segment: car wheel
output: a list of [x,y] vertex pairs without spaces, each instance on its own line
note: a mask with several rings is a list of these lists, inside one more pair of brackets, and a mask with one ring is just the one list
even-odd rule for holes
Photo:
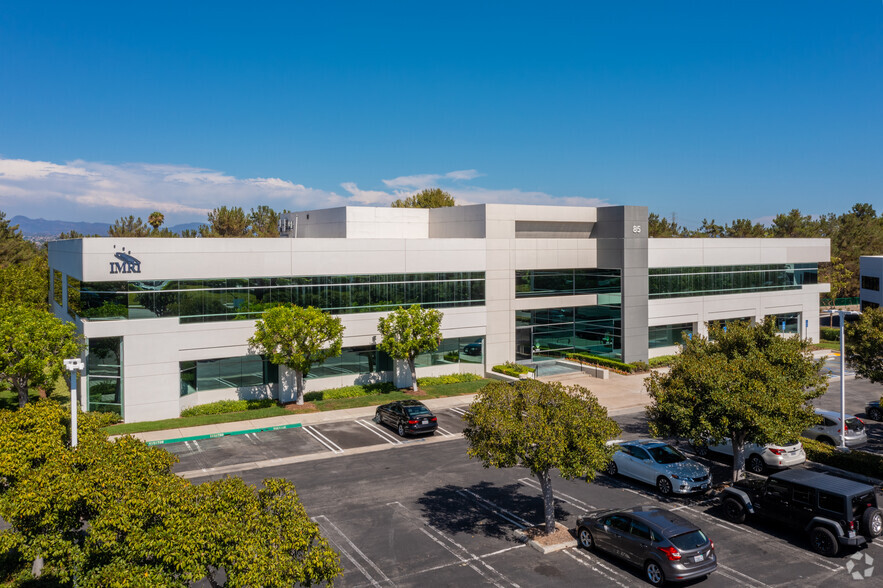
[[708,446],[704,444],[697,444],[692,446],[696,455],[702,457],[707,457],[709,452]]
[[829,529],[822,527],[814,527],[810,533],[810,540],[812,549],[821,555],[828,557],[832,557],[836,556],[839,550],[839,546],[834,535]]
[[728,520],[734,523],[742,523],[745,521],[747,513],[743,504],[737,499],[732,497],[728,497],[723,501],[724,513]]
[[592,550],[595,544],[591,532],[585,527],[580,527],[578,530],[578,539],[580,544],[584,549],[588,550]]
[[827,445],[834,446],[836,445],[832,438],[826,437],[821,437],[817,439],[820,442]]
[[398,426],[398,431],[397,429],[398,434],[400,437],[404,437],[405,435],[405,430],[403,424],[400,422]]
[[758,474],[762,474],[766,466],[765,462],[760,456],[756,454],[752,454],[748,459],[746,463],[747,469],[753,473]]
[[373,418],[373,422],[380,424],[382,421],[382,417],[380,411],[378,410]]
[[871,539],[879,537],[883,532],[883,513],[880,509],[874,508],[867,508],[863,514],[861,520],[861,528],[865,536]]
[[879,421],[883,420],[883,411],[879,408],[874,408],[869,409],[868,414],[869,418],[873,420]]
[[662,495],[666,496],[672,493],[672,489],[673,490],[671,481],[665,477],[661,476],[657,479],[657,483],[656,485],[658,490]]
[[657,562],[650,560],[645,563],[644,568],[644,577],[652,586],[662,586],[665,581],[664,573],[661,567]]
[[618,468],[615,462],[611,460],[607,465],[606,471],[608,475],[612,476],[616,476],[618,472]]

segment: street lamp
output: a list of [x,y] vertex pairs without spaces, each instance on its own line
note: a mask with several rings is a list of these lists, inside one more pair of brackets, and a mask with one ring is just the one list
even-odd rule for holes
[[64,359],[63,362],[66,369],[70,371],[71,377],[71,447],[77,447],[77,396],[76,373],[84,368],[84,362],[79,358],[72,359]]
[[845,412],[845,331],[844,327],[845,319],[845,312],[839,309],[840,347],[840,438],[841,436],[839,449],[846,452],[845,437],[846,433]]

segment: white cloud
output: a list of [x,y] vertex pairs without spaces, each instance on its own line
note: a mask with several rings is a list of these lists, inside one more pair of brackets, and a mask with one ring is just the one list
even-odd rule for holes
[[393,200],[407,197],[427,187],[439,187],[451,193],[459,204],[494,203],[557,204],[592,206],[606,205],[603,200],[583,197],[559,197],[541,192],[527,192],[516,189],[492,189],[468,185],[469,181],[483,175],[473,169],[403,176],[381,181],[386,189],[362,189],[354,182],[341,182],[344,194],[313,188],[277,177],[238,178],[219,171],[183,165],[128,163],[118,165],[78,160],[61,164],[50,162],[0,158],[0,208],[10,217],[17,214],[43,218],[110,222],[121,216],[132,214],[144,218],[156,209],[165,214],[167,225],[204,220],[209,211],[221,205],[239,206],[247,210],[266,203],[277,209],[304,210],[346,205],[388,206]]

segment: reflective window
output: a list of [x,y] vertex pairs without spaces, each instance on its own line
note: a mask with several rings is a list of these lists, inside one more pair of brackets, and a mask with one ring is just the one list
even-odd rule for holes
[[516,342],[516,360],[533,360],[547,358],[564,357],[570,353],[584,353],[617,358],[621,358],[621,308],[618,304],[591,306],[554,308],[519,311],[515,312]]
[[776,330],[782,333],[789,333],[798,334],[800,331],[801,313],[796,312],[794,313],[786,313],[775,315],[770,315],[775,317]]
[[113,412],[122,416],[123,394],[122,384],[121,337],[108,337],[106,338],[90,338],[87,343],[88,347],[86,366],[88,405],[88,411],[94,411]]
[[670,347],[682,343],[685,335],[689,338],[693,333],[693,323],[683,323],[670,325],[652,326],[648,328],[648,334],[649,348]]
[[209,390],[260,386],[278,382],[278,366],[271,363],[259,355],[249,355],[239,357],[180,362],[181,396],[204,390]]
[[802,263],[797,264],[740,265],[728,266],[710,266],[667,268],[649,268],[650,299],[744,293],[777,290],[799,289],[805,284],[818,284],[818,264]]
[[875,276],[861,275],[861,288],[874,291],[880,291],[880,278]]
[[517,270],[515,283],[516,297],[556,296],[565,295],[607,293],[619,293],[621,289],[620,270],[616,269],[593,269],[528,270]]

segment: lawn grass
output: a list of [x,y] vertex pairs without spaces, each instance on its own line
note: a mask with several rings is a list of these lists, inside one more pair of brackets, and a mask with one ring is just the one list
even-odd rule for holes
[[[0,385],[0,410],[16,410],[18,407],[18,396],[16,392],[7,386]],[[60,403],[65,404],[69,403],[70,393],[68,386],[64,378],[59,378],[53,391],[50,396],[50,398]],[[41,398],[35,389],[29,390],[29,402],[35,402]]]
[[[473,381],[424,387],[421,394],[415,395],[405,391],[395,391],[349,398],[315,401],[311,403],[320,412],[325,411],[378,405],[399,400],[416,398],[420,400],[476,393],[492,380]],[[207,415],[134,423],[113,425],[104,429],[108,435],[119,435],[222,423],[226,423],[292,414],[290,410],[277,406],[272,407],[214,415]]]
[[813,343],[813,349],[823,349],[835,351],[840,351],[840,341],[833,341],[821,340],[817,343]]

